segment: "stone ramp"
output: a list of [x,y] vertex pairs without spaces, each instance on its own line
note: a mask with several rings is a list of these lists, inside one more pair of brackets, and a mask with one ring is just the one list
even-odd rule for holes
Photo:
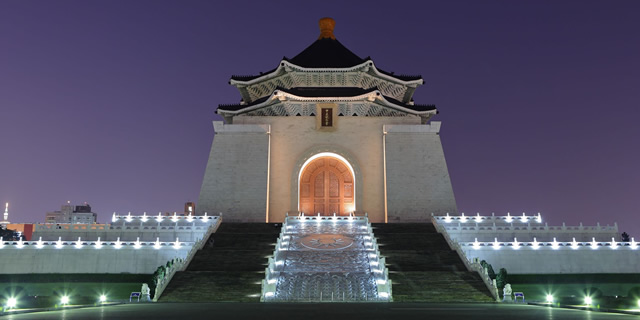
[[386,258],[386,262],[389,269],[389,277],[393,283],[393,297],[395,302],[494,302],[493,297],[478,274],[467,270],[463,262],[455,251],[451,250],[443,236],[439,234],[431,223],[420,223],[402,224],[372,224],[374,234],[378,240],[381,255]]
[[198,251],[185,271],[176,273],[158,301],[165,302],[213,302],[220,301],[255,302],[260,301],[261,289],[261,281],[264,277],[264,271],[269,257],[273,252],[280,229],[281,224],[253,223],[229,223],[223,222],[204,247]]

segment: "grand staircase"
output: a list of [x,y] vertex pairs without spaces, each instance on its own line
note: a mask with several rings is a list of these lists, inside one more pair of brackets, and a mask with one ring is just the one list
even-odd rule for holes
[[280,224],[252,223],[231,223],[223,222],[215,233],[211,235],[208,244],[198,251],[185,271],[176,273],[158,301],[167,302],[210,302],[221,301],[254,302],[260,301],[261,291],[261,281],[264,277],[264,271],[269,257],[273,252],[280,230]]
[[437,232],[431,223],[416,223],[406,224],[372,224],[373,232],[377,239],[381,255],[386,258],[386,262],[393,285],[393,301],[398,302],[494,302],[491,294],[478,274],[474,272],[469,272],[456,252],[451,250],[443,236]]

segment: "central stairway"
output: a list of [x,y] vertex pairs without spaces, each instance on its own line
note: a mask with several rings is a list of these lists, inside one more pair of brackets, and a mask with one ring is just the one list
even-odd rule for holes
[[377,244],[367,217],[303,216],[287,217],[282,229],[273,257],[269,259],[269,263],[263,283],[262,301],[271,302],[330,302],[391,301],[390,283],[383,258],[379,256]]
[[451,250],[443,235],[439,234],[431,223],[398,223],[394,224],[372,224],[373,231],[378,241],[381,255],[386,258],[389,276],[393,283],[393,297],[395,302],[494,302],[493,297],[478,274],[467,270],[463,262],[455,251]]

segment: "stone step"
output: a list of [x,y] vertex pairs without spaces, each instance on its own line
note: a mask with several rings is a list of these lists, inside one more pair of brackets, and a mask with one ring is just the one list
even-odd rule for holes
[[264,273],[256,272],[224,271],[218,271],[214,272],[208,271],[202,272],[187,271],[176,273],[173,278],[170,284],[165,290],[159,300],[162,302],[223,302],[227,301],[238,302],[259,302],[261,291],[261,281],[264,277]]
[[393,284],[393,297],[395,302],[494,302],[493,298],[483,282],[478,275],[470,272],[453,272],[442,271],[438,272],[390,272],[390,277]]
[[272,254],[279,234],[281,225],[261,223],[227,223],[223,222],[215,233],[210,236],[206,245],[198,251],[185,271],[176,273],[158,301],[193,302],[225,301],[248,302],[256,302],[260,300],[261,284],[268,261],[267,257]]
[[379,245],[381,255],[385,257],[392,284],[394,302],[492,302],[493,298],[479,275],[474,272],[469,272],[458,254],[450,248],[443,235],[439,234],[431,223],[398,224],[374,224],[374,234]]

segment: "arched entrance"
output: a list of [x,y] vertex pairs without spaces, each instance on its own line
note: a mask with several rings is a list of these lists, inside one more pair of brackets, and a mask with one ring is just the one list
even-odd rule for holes
[[302,169],[299,179],[299,210],[309,215],[314,215],[318,213],[322,215],[333,215],[334,212],[338,215],[347,215],[351,212],[355,211],[354,182],[353,171],[348,163],[337,157],[321,154],[317,157],[313,157]]

